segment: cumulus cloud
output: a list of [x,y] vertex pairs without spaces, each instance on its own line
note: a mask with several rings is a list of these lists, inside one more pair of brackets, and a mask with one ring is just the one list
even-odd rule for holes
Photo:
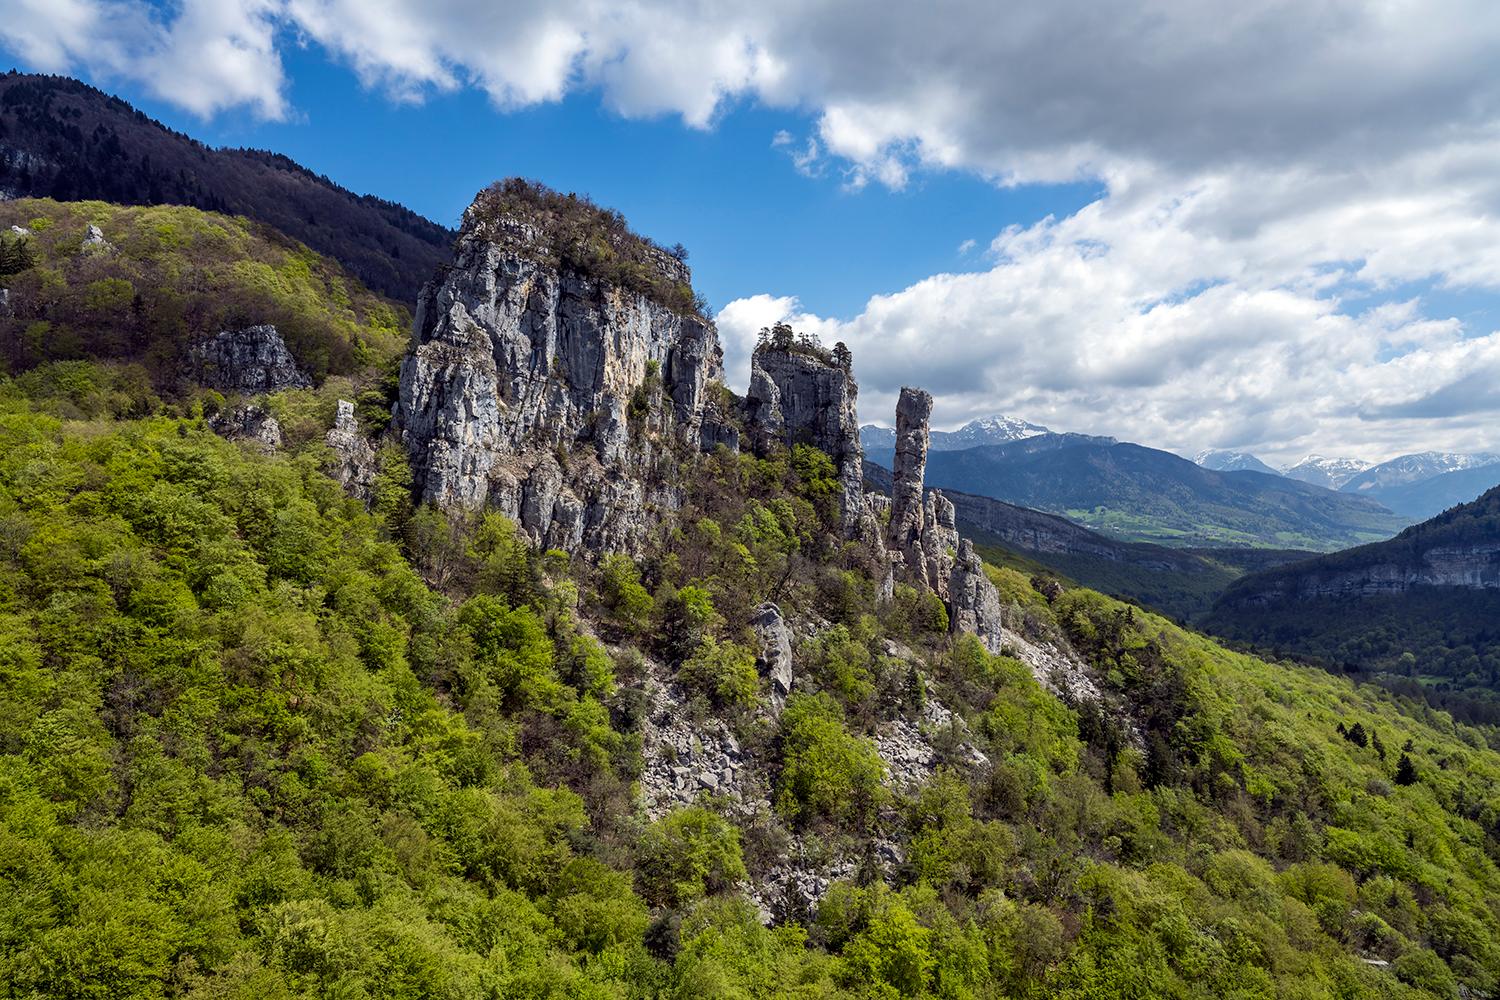
[[710,128],[736,101],[795,111],[812,125],[772,140],[806,176],[837,172],[849,187],[904,187],[923,171],[965,170],[1005,186],[1089,179],[1105,194],[1076,214],[998,233],[983,271],[941,275],[873,297],[856,318],[804,316],[790,287],[732,302],[720,317],[733,365],[743,369],[746,336],[783,317],[848,341],[855,350],[871,417],[883,412],[900,381],[920,371],[947,423],[998,409],[1067,427],[1122,434],[1173,447],[1254,447],[1276,457],[1309,447],[1379,456],[1414,446],[1500,448],[1493,422],[1498,335],[1432,314],[1411,287],[1500,291],[1500,15],[1490,0],[1136,0],[1101,7],[1095,0],[997,4],[973,0],[912,4],[851,0],[633,0],[561,0],[505,4],[463,0],[187,0],[166,10],[140,0],[10,0],[0,42],[40,67],[134,80],[202,115],[239,105],[271,118],[288,113],[278,45],[317,42],[367,83],[402,101],[463,87],[481,88],[501,110],[549,102],[586,88],[623,116],[676,115],[689,127]]
[[[1420,298],[1379,299],[1379,290],[1424,281],[1500,286],[1500,270],[1484,248],[1500,245],[1500,219],[1485,218],[1482,207],[1493,194],[1488,178],[1418,190],[1407,184],[1413,166],[1397,162],[1384,171],[1319,183],[1319,194],[1288,212],[1273,192],[1283,175],[1267,170],[1163,180],[1119,188],[1069,217],[1005,230],[990,245],[996,264],[979,272],[935,275],[898,292],[874,296],[859,315],[844,321],[797,315],[796,302],[758,296],[762,309],[850,345],[861,381],[863,418],[888,424],[898,386],[916,377],[939,396],[935,419],[948,426],[995,411],[1012,413],[1062,429],[1112,434],[1188,453],[1207,445],[1257,449],[1273,461],[1335,446],[1372,459],[1425,448],[1482,450],[1500,444],[1492,427],[1500,399],[1500,332],[1469,329],[1457,320],[1425,315]],[[1375,298],[1375,305],[1352,309],[1345,303]]]
[[232,107],[245,106],[262,117],[279,120],[287,115],[284,74],[276,47],[276,0],[184,0],[170,13],[134,0],[8,0],[0,25],[0,42],[35,66],[50,72],[84,71],[104,81],[132,81],[143,85],[155,96],[205,117]]

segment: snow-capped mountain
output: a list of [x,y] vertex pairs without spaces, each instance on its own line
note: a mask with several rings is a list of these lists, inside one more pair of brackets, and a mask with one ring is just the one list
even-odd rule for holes
[[1368,468],[1342,485],[1341,489],[1351,492],[1365,492],[1415,484],[1449,473],[1479,468],[1500,463],[1500,454],[1488,453],[1465,454],[1459,453],[1424,452],[1401,456]]
[[[930,435],[930,449],[934,451],[952,451],[987,445],[1002,444],[1050,433],[1048,428],[1016,418],[1000,415],[994,415],[971,421],[953,432],[933,431]],[[895,447],[895,433],[893,429],[874,425],[863,425],[860,429],[862,446],[870,451]]]
[[1290,478],[1331,489],[1337,490],[1370,467],[1371,463],[1359,459],[1332,457],[1311,454],[1295,464],[1282,469],[1282,474]]
[[1223,449],[1208,449],[1198,453],[1193,460],[1197,465],[1215,471],[1249,471],[1272,475],[1281,475],[1279,471],[1268,465],[1250,453]]

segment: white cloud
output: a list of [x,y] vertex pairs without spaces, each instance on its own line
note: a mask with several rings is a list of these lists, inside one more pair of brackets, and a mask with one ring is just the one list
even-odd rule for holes
[[60,73],[81,69],[105,81],[127,80],[141,83],[154,95],[204,117],[232,107],[246,106],[262,117],[278,119],[286,116],[285,81],[274,35],[278,0],[182,0],[171,18],[147,4],[133,0],[8,0],[0,25],[0,43],[43,70]]
[[[939,396],[934,420],[949,426],[992,412],[1011,413],[1058,428],[1122,436],[1187,453],[1208,445],[1256,449],[1273,461],[1331,448],[1373,458],[1424,448],[1481,450],[1500,445],[1495,418],[1500,402],[1500,332],[1468,329],[1457,320],[1428,317],[1410,296],[1348,311],[1342,302],[1397,283],[1452,280],[1500,288],[1500,267],[1488,248],[1500,246],[1500,218],[1483,216],[1482,205],[1491,195],[1488,178],[1409,191],[1410,164],[1399,162],[1382,171],[1318,184],[1318,193],[1288,212],[1274,188],[1286,181],[1276,172],[1246,170],[1224,175],[1153,180],[1114,191],[1071,216],[1004,231],[990,246],[998,262],[986,272],[935,275],[894,294],[873,296],[859,316],[843,321],[799,317],[826,340],[842,339],[851,346],[862,385],[862,419],[888,423],[896,388],[916,377]],[[761,296],[790,315],[796,304]]]
[[141,0],[8,0],[0,41],[37,66],[137,81],[203,115],[240,105],[272,118],[288,113],[278,45],[313,40],[350,65],[365,83],[406,101],[461,87],[481,88],[502,110],[538,104],[587,88],[624,116],[675,114],[689,127],[708,128],[735,102],[753,102],[812,116],[810,134],[774,138],[802,174],[841,174],[847,187],[904,187],[922,170],[966,170],[1002,184],[1095,180],[1105,195],[1071,216],[1003,231],[989,245],[994,265],[981,273],[936,276],[871,300],[859,316],[840,322],[802,315],[791,287],[733,302],[720,314],[732,365],[743,369],[745,335],[781,317],[844,338],[854,347],[872,416],[914,372],[937,392],[943,420],[1002,409],[1059,426],[1116,433],[1186,449],[1210,445],[1258,448],[1273,457],[1345,448],[1374,458],[1412,446],[1497,447],[1497,334],[1452,322],[1412,296],[1411,283],[1496,294],[1500,287],[1500,12],[1490,0],[1139,0],[1103,6],[1092,0],[1002,4],[961,0],[932,5],[848,1],[582,0],[496,4],[480,0],[185,0],[167,14]]

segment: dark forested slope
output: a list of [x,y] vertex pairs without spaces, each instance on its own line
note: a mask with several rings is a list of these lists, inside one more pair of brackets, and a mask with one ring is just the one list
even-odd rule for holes
[[447,259],[453,233],[397,204],[370,196],[358,196],[302,167],[283,155],[257,150],[211,148],[161,125],[120,99],[66,77],[11,73],[0,77],[0,197],[40,196],[65,201],[94,199],[126,204],[177,204],[250,218],[265,223],[340,262],[367,285],[409,305],[439,263]]

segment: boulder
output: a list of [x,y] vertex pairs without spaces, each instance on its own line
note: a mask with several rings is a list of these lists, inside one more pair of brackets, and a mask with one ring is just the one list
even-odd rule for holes
[[268,453],[278,450],[282,444],[282,429],[274,416],[261,407],[251,404],[242,404],[216,413],[207,420],[209,427],[217,434],[229,440],[246,442],[261,451]]
[[792,634],[780,609],[776,604],[768,602],[757,607],[750,623],[761,642],[762,650],[758,660],[759,670],[768,683],[773,714],[779,714],[793,686],[793,663]]
[[222,331],[193,345],[188,352],[187,375],[201,385],[230,394],[253,395],[275,392],[291,388],[310,388],[313,382],[299,368],[275,326],[263,324],[236,330]]
[[337,403],[335,423],[324,439],[337,458],[331,472],[349,494],[367,502],[371,499],[378,470],[377,454],[373,445],[361,432],[352,402],[340,399]]

